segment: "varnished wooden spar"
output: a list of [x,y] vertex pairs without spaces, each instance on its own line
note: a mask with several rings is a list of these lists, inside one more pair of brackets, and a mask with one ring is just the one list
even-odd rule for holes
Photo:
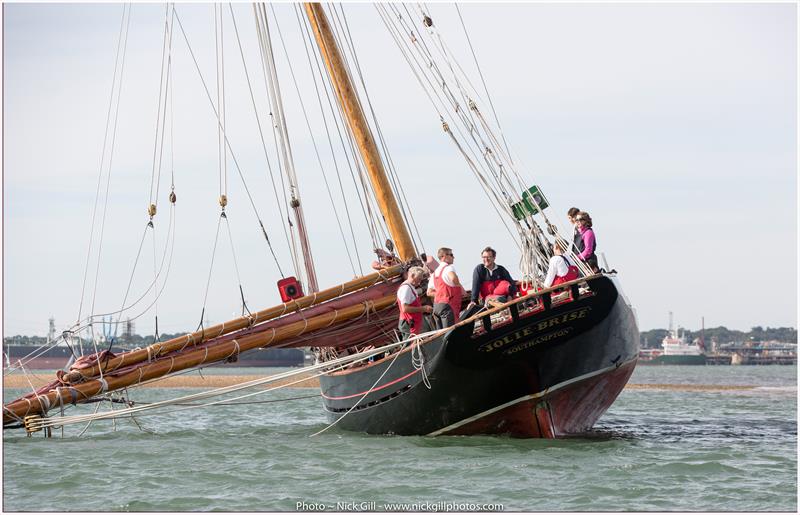
[[331,31],[329,23],[322,6],[318,3],[304,3],[305,9],[340,103],[344,109],[350,129],[354,136],[368,171],[378,204],[402,260],[407,261],[417,256],[414,246],[386,174],[378,149],[343,61],[340,51]]
[[390,295],[374,301],[368,301],[340,310],[303,320],[281,327],[204,348],[181,354],[172,358],[145,365],[117,376],[105,375],[103,380],[95,379],[76,385],[64,387],[36,397],[19,399],[5,406],[3,410],[3,425],[9,424],[28,415],[46,413],[48,409],[72,402],[73,396],[71,392],[76,394],[77,403],[106,392],[120,389],[172,373],[219,361],[251,349],[275,346],[281,342],[305,333],[359,317],[371,311],[377,311],[390,306],[396,301],[396,295]]
[[273,319],[298,310],[309,307],[399,276],[403,268],[398,265],[307,296],[296,299],[290,302],[254,313],[251,317],[243,317],[169,340],[152,344],[146,348],[125,353],[87,368],[72,370],[61,379],[67,382],[73,383],[98,376],[102,367],[103,373],[109,373],[122,367],[147,361],[168,353],[240,330],[252,325]]

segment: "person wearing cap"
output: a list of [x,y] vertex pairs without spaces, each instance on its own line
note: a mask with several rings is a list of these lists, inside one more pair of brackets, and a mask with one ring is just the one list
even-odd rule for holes
[[423,306],[417,293],[416,288],[421,285],[426,275],[425,269],[416,266],[409,269],[407,279],[402,283],[397,292],[397,302],[400,312],[398,327],[402,340],[406,340],[412,335],[420,334],[423,326],[423,314],[430,314],[434,309],[429,305]]
[[579,259],[587,264],[595,273],[599,272],[598,262],[595,254],[596,244],[596,237],[592,227],[592,220],[590,216],[587,212],[581,211],[575,217],[577,227],[580,234],[583,247],[579,249],[580,251],[577,255]]
[[469,309],[475,306],[478,302],[480,297],[486,300],[500,302],[505,302],[508,298],[516,293],[516,284],[507,270],[502,266],[495,263],[496,255],[496,251],[492,248],[487,246],[481,253],[482,263],[478,265],[474,270],[472,283],[471,300],[467,308]]
[[428,287],[428,294],[434,296],[433,315],[439,329],[451,326],[459,321],[459,316],[461,308],[461,302],[464,291],[453,265],[454,255],[451,248],[441,247],[436,254],[441,262],[431,276]]

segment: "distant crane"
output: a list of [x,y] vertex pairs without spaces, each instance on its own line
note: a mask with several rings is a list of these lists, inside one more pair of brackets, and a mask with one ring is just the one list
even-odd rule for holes
[[52,343],[55,339],[56,332],[55,323],[55,318],[51,316],[48,321],[49,321],[49,325],[47,341],[48,344]]

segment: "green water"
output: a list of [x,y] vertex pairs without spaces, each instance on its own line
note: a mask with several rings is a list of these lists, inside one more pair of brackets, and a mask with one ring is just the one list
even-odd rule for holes
[[[137,417],[142,426],[156,433],[143,432],[129,421],[95,423],[79,438],[83,426],[66,428],[66,438],[25,437],[19,430],[3,432],[3,510],[10,511],[191,511],[402,510],[401,502],[410,511],[483,508],[513,511],[797,511],[797,367],[741,367],[665,366],[637,368],[630,383],[726,385],[757,385],[754,389],[710,391],[626,389],[589,436],[562,440],[519,440],[501,437],[379,437],[331,430],[313,438],[309,435],[327,426],[318,397]],[[195,390],[142,389],[133,397],[140,401],[167,399]],[[315,391],[296,389],[269,394],[263,400],[307,396]],[[268,372],[263,369],[238,369],[235,373]]]

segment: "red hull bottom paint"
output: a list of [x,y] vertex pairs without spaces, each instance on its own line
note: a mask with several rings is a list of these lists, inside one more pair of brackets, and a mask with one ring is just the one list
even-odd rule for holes
[[555,438],[583,433],[589,430],[599,418],[611,405],[625,386],[635,367],[637,360],[632,360],[618,367],[541,393],[524,397],[510,405],[495,411],[491,410],[479,418],[463,423],[453,425],[457,427],[434,433],[446,435],[505,434],[513,437],[528,438]]

